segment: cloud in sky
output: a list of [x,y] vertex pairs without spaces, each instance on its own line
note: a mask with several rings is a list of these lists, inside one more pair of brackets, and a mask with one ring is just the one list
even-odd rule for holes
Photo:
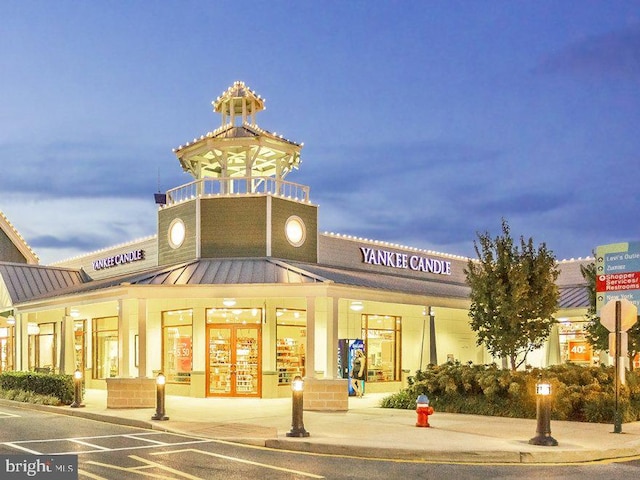
[[551,74],[565,74],[589,76],[626,77],[640,78],[640,23],[631,27],[599,35],[591,36],[567,46],[559,51],[549,54],[536,68],[536,72]]
[[147,158],[164,157],[155,146],[150,148],[145,145],[128,145],[109,142],[63,142],[43,143],[23,142],[25,143],[0,144],[0,157],[21,160],[12,162],[11,167],[3,170],[4,192],[26,193],[31,192],[41,197],[105,197],[138,198],[157,190],[158,176],[161,184],[168,180],[186,183],[191,178],[181,174],[181,168],[169,169],[159,163],[154,175],[153,165]]
[[139,199],[111,197],[79,197],[39,198],[30,193],[4,196],[2,203],[3,211],[30,246],[45,264],[123,243],[155,234],[155,206],[152,199]]

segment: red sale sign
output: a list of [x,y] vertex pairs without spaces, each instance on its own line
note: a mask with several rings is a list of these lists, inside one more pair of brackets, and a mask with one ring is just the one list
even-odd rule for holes
[[190,337],[179,337],[177,340],[176,352],[177,362],[177,372],[190,372],[192,369],[192,341]]
[[588,342],[584,340],[570,340],[568,343],[569,357],[569,361],[576,362],[590,362],[592,355],[592,349]]

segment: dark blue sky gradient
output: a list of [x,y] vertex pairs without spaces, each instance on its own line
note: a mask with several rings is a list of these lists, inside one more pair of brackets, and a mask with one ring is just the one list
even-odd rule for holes
[[0,2],[0,106],[0,154],[3,158],[1,209],[45,263],[154,234],[156,218],[152,194],[191,181],[181,170],[172,149],[218,127],[220,120],[211,110],[211,102],[236,80],[242,80],[266,99],[267,110],[256,117],[259,126],[304,144],[301,168],[287,179],[310,186],[312,201],[320,205],[320,229],[461,255],[472,255],[477,232],[499,233],[501,218],[507,218],[513,233],[546,243],[558,258],[589,256],[597,245],[640,239],[638,179],[640,168],[640,1],[375,1],[274,2],[242,1],[83,2],[59,1]]

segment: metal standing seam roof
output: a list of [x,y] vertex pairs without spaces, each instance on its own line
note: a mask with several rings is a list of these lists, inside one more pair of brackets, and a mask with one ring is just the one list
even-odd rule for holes
[[[465,284],[434,280],[427,280],[395,275],[391,275],[361,270],[285,261],[268,258],[247,259],[202,259],[175,265],[159,267],[137,273],[91,281],[82,271],[22,264],[0,263],[0,272],[14,304],[33,300],[106,289],[121,285],[212,285],[330,283],[420,295],[439,296],[450,298],[469,298],[470,288]],[[589,306],[587,285],[560,286],[559,308],[585,308]]]
[[589,295],[588,286],[586,285],[581,285],[563,286],[559,287],[559,292],[560,296],[559,301],[559,308],[565,309],[574,308],[588,308],[590,304],[589,301]]
[[82,272],[78,270],[27,264],[0,262],[0,275],[5,285],[10,298],[13,304],[29,300],[35,297],[52,294],[54,295],[62,289],[83,285],[88,279]]
[[254,259],[210,259],[196,260],[176,265],[159,267],[136,273],[96,280],[87,279],[84,283],[61,286],[58,290],[38,291],[20,300],[24,301],[52,298],[64,295],[79,294],[106,289],[122,285],[221,285],[238,284],[292,284],[326,282],[327,280],[280,261],[264,258]]
[[470,289],[467,285],[443,280],[429,279],[427,280],[404,276],[379,273],[375,272],[312,264],[302,264],[293,262],[292,264],[314,274],[328,279],[337,284],[385,290],[419,295],[440,296],[451,298],[469,298]]

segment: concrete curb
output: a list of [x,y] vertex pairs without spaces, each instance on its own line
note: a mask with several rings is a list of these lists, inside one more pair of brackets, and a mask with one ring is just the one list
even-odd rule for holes
[[540,451],[497,450],[459,451],[436,450],[367,446],[348,443],[340,444],[325,438],[316,440],[312,437],[300,438],[279,437],[275,438],[235,437],[219,437],[203,435],[183,429],[173,428],[167,422],[135,419],[86,411],[82,407],[76,408],[32,404],[3,399],[0,399],[0,405],[77,417],[108,423],[150,430],[162,431],[226,442],[297,452],[376,459],[418,461],[432,463],[507,464],[564,464],[631,459],[640,456],[640,447],[625,447],[603,450],[586,450],[582,451],[562,449],[553,450],[557,447],[540,447]]

